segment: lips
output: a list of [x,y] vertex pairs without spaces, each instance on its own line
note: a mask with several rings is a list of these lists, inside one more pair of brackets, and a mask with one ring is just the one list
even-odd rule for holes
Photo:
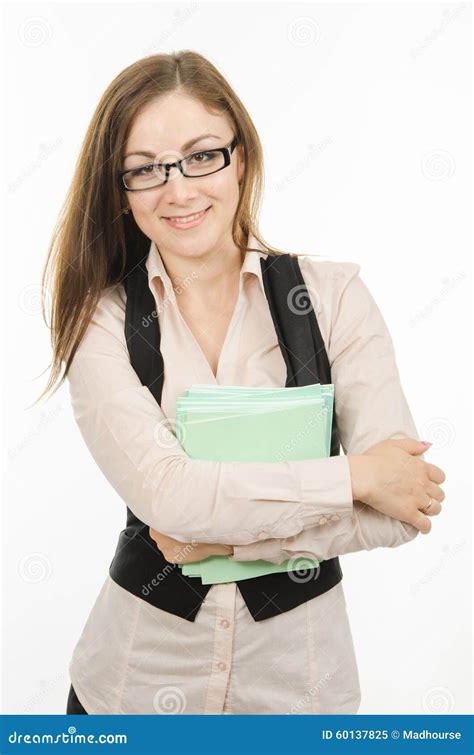
[[194,215],[201,213],[208,209],[209,209],[210,206],[207,207],[202,209],[203,210],[198,210],[183,216],[162,216],[166,219],[171,219],[169,220],[178,219],[183,219],[191,217]]
[[[164,217],[163,219],[166,224],[175,231],[182,232],[189,231],[196,228],[204,223],[206,219],[209,215],[212,208],[212,205],[207,208],[196,215],[185,216],[181,219],[177,219]],[[182,219],[187,218],[189,219]]]

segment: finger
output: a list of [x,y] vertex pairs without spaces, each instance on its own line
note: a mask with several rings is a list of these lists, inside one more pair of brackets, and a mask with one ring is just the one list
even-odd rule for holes
[[401,439],[390,439],[390,443],[400,448],[406,452],[412,455],[418,455],[424,453],[427,449],[422,442],[412,438],[403,438]]
[[409,523],[416,527],[422,534],[428,534],[431,530],[431,523],[428,516],[427,516],[420,511],[416,509],[415,511],[410,519]]
[[446,476],[442,469],[435,465],[425,462],[427,468],[427,472],[430,479],[434,482],[438,484],[445,482]]
[[443,490],[436,483],[429,481],[424,487],[426,495],[431,498],[440,503],[445,500],[445,494]]
[[428,516],[435,516],[442,512],[442,507],[441,503],[432,498],[432,502],[429,508],[429,509],[423,511],[422,513],[426,514]]

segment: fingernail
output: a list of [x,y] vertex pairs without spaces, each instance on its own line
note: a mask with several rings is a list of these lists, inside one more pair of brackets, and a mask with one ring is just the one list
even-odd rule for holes
[[421,442],[424,446],[428,447],[432,445],[432,442],[421,441]]

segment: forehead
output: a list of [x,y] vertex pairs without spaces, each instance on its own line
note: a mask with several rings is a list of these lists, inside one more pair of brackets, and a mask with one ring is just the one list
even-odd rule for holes
[[182,146],[191,139],[203,133],[209,132],[224,137],[228,135],[230,125],[225,115],[210,112],[201,102],[182,93],[170,93],[148,103],[136,116],[132,124],[125,147],[126,152],[143,149],[149,149],[157,153],[166,149],[180,151]]

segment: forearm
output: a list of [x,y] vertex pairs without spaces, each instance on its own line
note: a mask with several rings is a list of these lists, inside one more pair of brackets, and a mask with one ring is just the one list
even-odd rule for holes
[[349,468],[344,456],[303,461],[253,464],[206,462],[189,459],[172,460],[159,475],[154,475],[154,485],[150,486],[148,504],[140,509],[142,522],[149,516],[152,526],[171,537],[187,542],[193,539],[203,543],[218,543],[228,545],[246,545],[259,540],[291,537],[309,528],[316,528],[334,517],[334,521],[352,517],[353,510]]
[[281,539],[271,539],[246,546],[235,546],[233,560],[240,561],[266,560],[278,564],[297,556],[302,556],[320,561],[354,552],[384,547],[397,547],[415,538],[419,531],[413,526],[391,518],[359,501],[353,501],[354,513],[350,518],[338,521],[330,521],[326,525],[307,529],[296,535]]

